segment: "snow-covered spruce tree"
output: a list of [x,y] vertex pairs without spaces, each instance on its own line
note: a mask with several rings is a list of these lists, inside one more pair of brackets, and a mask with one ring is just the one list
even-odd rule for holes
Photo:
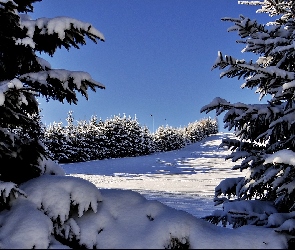
[[140,125],[136,117],[134,118],[128,117],[124,114],[123,116],[117,115],[105,120],[102,132],[106,139],[105,142],[105,146],[107,150],[106,158],[112,158],[133,156],[137,156],[147,154],[151,152],[149,148],[151,144],[151,137],[148,130]]
[[211,134],[216,134],[218,131],[218,123],[217,118],[215,119],[207,118],[206,120],[205,118],[198,121],[192,122],[187,125],[188,126],[184,128],[184,134],[187,139],[189,143],[194,143],[201,140],[207,136]]
[[[241,4],[261,6],[256,13],[267,13],[271,17],[277,18],[266,24],[260,24],[256,21],[241,15],[237,18],[224,18],[223,21],[229,21],[234,24],[227,31],[236,31],[241,38],[238,42],[245,45],[243,52],[252,52],[256,58],[248,62],[218,52],[218,57],[212,68],[222,69],[221,77],[244,79],[243,88],[255,89],[261,98],[267,99],[267,104],[254,104],[232,103],[218,97],[202,108],[200,112],[209,112],[216,109],[217,116],[225,111],[224,119],[225,127],[229,130],[234,129],[237,139],[225,139],[221,145],[231,148],[233,152],[227,158],[233,161],[241,160],[239,164],[233,169],[248,170],[244,177],[233,179],[226,179],[217,186],[215,192],[215,200],[217,204],[223,203],[226,212],[209,218],[216,223],[222,220],[232,223],[236,227],[245,224],[267,225],[277,227],[277,231],[286,231],[294,235],[295,229],[295,187],[294,183],[295,171],[294,163],[295,139],[295,103],[294,98],[295,84],[295,51],[294,47],[295,39],[294,35],[295,27],[295,1],[277,0],[266,0],[264,1],[240,1]],[[254,199],[267,202],[275,207],[280,214],[268,214],[276,211],[268,212],[254,213],[253,205]],[[246,205],[239,207],[238,203]]]
[[104,123],[100,118],[99,122],[97,118],[94,114],[90,120],[88,124],[88,126],[87,133],[85,134],[89,149],[91,149],[90,156],[90,160],[94,160],[107,158],[106,157],[106,152],[107,150],[105,146],[105,143],[107,139],[103,132],[104,130]]
[[[36,54],[39,53],[46,53],[52,56],[57,48],[63,47],[67,49],[85,44],[85,37],[89,38],[93,41],[104,40],[103,35],[89,24],[70,18],[63,17],[57,18],[40,18],[32,21],[26,13],[34,11],[32,4],[37,0],[17,0],[13,1],[1,0],[0,5],[0,55],[0,138],[1,142],[0,149],[1,160],[6,163],[0,167],[0,180],[9,181],[19,183],[40,175],[42,171],[39,166],[39,160],[46,155],[44,148],[40,142],[40,125],[33,115],[39,112],[36,97],[41,96],[51,99],[73,103],[77,102],[76,92],[79,92],[87,98],[87,89],[105,88],[103,85],[93,80],[88,73],[68,71],[61,69],[51,69],[50,64]],[[14,133],[15,129],[23,131],[21,133]]]
[[200,120],[200,125],[201,127],[204,132],[205,136],[206,137],[211,134],[215,134],[218,133],[218,122],[217,117],[213,119],[209,117],[210,118],[205,118]]
[[54,160],[59,162],[63,162],[64,160],[68,159],[69,152],[68,139],[66,138],[64,128],[62,122],[53,122],[53,123],[46,127],[45,131],[44,132],[44,137],[43,142],[46,147],[47,151],[49,152],[50,158]]
[[84,162],[85,161],[89,161],[91,158],[90,159],[91,153],[91,140],[88,139],[88,136],[87,136],[90,131],[88,131],[89,124],[88,123],[86,120],[79,120],[77,123],[77,142],[76,147],[78,148],[78,152],[79,158],[82,158]]
[[77,162],[81,161],[82,162],[90,160],[88,146],[89,148],[89,143],[87,144],[85,136],[86,133],[87,135],[87,125],[86,121],[78,121],[76,126],[74,123],[74,120],[73,111],[69,111],[66,119],[67,123],[67,125],[65,128],[65,133],[66,143],[65,143],[68,147],[67,155],[67,159],[59,162]]
[[141,127],[141,135],[140,142],[141,142],[139,146],[141,154],[142,155],[146,155],[151,154],[155,152],[155,145],[152,134],[151,133],[147,126],[146,127],[145,125]]
[[127,135],[126,140],[127,140],[129,145],[130,145],[127,151],[126,152],[126,156],[137,156],[149,154],[153,152],[153,142],[151,134],[147,127],[140,124],[136,116],[132,119],[129,115],[128,119],[124,114],[122,121],[124,128],[124,132],[125,130]]
[[48,150],[51,156],[50,158],[60,163],[79,162],[91,160],[103,159],[106,158],[105,153],[106,149],[105,146],[106,138],[103,134],[103,121],[97,122],[97,117],[93,116],[91,117],[90,121],[81,120],[76,122],[77,124],[74,123],[74,119],[73,112],[70,110],[66,119],[68,125],[64,126],[62,122],[58,123],[54,122],[45,128],[44,137],[43,142]]
[[157,129],[153,135],[153,139],[155,144],[155,151],[157,151],[161,152],[174,150],[182,148],[186,145],[186,139],[184,135],[183,130],[179,128],[174,128],[170,126],[166,125],[167,126],[161,126]]

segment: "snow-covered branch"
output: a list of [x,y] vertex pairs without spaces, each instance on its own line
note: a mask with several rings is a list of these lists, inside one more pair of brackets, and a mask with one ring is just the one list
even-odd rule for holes
[[[68,49],[72,46],[78,48],[78,44],[84,45],[86,43],[83,36],[86,36],[96,43],[98,39],[99,40],[104,41],[105,39],[103,34],[95,28],[89,23],[86,23],[73,18],[65,17],[58,17],[54,18],[41,18],[34,20],[21,20],[21,26],[26,32],[27,37],[22,39],[17,39],[16,42],[18,44],[28,45],[32,48],[38,51],[43,51],[49,53],[51,56],[57,48],[63,46]],[[48,43],[44,44],[45,40]]]
[[88,95],[87,90],[89,86],[95,92],[95,88],[99,88],[104,89],[105,87],[104,85],[92,79],[89,73],[78,71],[72,71],[61,69],[53,69],[45,71],[29,73],[20,76],[19,78],[27,84],[43,95],[48,98],[56,98],[62,102],[65,98],[69,103],[73,102],[76,103],[77,99],[74,90],[81,92],[88,99]]

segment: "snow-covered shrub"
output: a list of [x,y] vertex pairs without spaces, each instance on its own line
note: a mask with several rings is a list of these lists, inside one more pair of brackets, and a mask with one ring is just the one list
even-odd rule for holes
[[1,227],[0,234],[0,244],[1,248],[9,249],[16,248],[22,249],[23,248],[29,249],[34,248],[42,249],[49,248],[53,245],[64,248],[67,246],[79,246],[79,239],[80,229],[73,218],[79,218],[86,214],[93,213],[97,213],[99,207],[102,200],[101,194],[95,185],[83,179],[65,176],[44,175],[22,183],[18,189],[13,183],[0,183],[0,188],[3,194],[3,198],[11,196],[5,208],[1,207],[0,216],[0,223]]
[[174,150],[182,148],[186,145],[186,142],[185,137],[182,130],[178,128],[174,128],[170,126],[166,125],[167,126],[161,126],[157,129],[153,135],[153,139],[155,144],[155,150],[161,152]]
[[53,224],[53,235],[64,244],[72,246],[76,244],[79,239],[77,235],[80,231],[73,217],[78,218],[84,215],[88,211],[97,212],[99,204],[102,200],[102,197],[98,189],[91,183],[83,179],[67,176],[44,176],[28,181],[19,187],[26,193],[28,197],[37,207],[40,210],[49,217]]
[[70,147],[68,144],[68,139],[65,134],[64,128],[61,121],[58,123],[54,122],[51,124],[45,129],[43,141],[49,153],[51,158],[60,162],[66,161],[66,160],[71,153]]
[[130,116],[128,117],[124,114],[123,116],[117,115],[105,120],[103,128],[103,133],[107,140],[105,141],[108,152],[107,158],[111,158],[133,156],[148,154],[151,152],[149,148],[151,141],[148,130],[144,127],[140,125],[136,117],[133,120]]
[[1,227],[0,234],[0,247],[4,249],[44,249],[49,248],[50,244],[50,236],[53,230],[53,224],[49,217],[39,210],[37,208],[36,204],[35,204],[27,198],[20,197],[12,202],[9,209],[0,212],[0,223]]
[[[265,104],[255,104],[231,103],[219,97],[215,98],[212,102],[202,108],[200,112],[208,112],[215,110],[218,115],[225,112],[224,118],[225,128],[234,129],[237,139],[227,139],[222,142],[222,146],[226,146],[234,152],[226,158],[235,161],[240,160],[239,164],[233,168],[243,172],[246,177],[232,182],[235,194],[231,201],[221,198],[217,203],[232,204],[246,200],[259,200],[272,203],[279,213],[292,213],[295,209],[295,187],[294,183],[295,171],[293,159],[295,148],[295,126],[294,119],[295,115],[294,88],[295,75],[294,60],[294,34],[295,24],[294,15],[295,1],[240,1],[241,4],[261,6],[257,13],[266,13],[275,18],[266,24],[261,24],[256,21],[242,15],[237,18],[225,18],[221,20],[232,22],[233,26],[227,31],[236,31],[240,37],[239,43],[245,44],[244,52],[253,52],[257,58],[247,62],[218,52],[218,56],[212,68],[225,69],[220,76],[230,78],[237,77],[245,80],[241,87],[251,89],[256,88],[256,93],[260,93],[260,99],[269,98]],[[288,223],[289,233],[295,235],[293,229],[295,225],[290,219]],[[251,211],[246,211],[244,216],[241,215],[242,211],[235,211],[240,213],[240,219],[246,221]],[[271,155],[275,158],[272,162],[268,159]],[[216,198],[222,194],[217,189]],[[257,224],[261,225],[261,221],[257,220]],[[268,224],[267,220],[263,224]],[[228,190],[232,190],[229,186]],[[227,190],[224,194],[228,194]]]
[[217,119],[214,119],[209,118],[205,119],[201,119],[201,120],[190,123],[184,128],[184,134],[187,139],[189,143],[194,143],[201,140],[211,134],[216,134],[218,131],[218,124]]
[[[183,211],[174,209],[154,200],[148,200],[138,193],[127,190],[106,189],[98,190],[94,185],[87,181],[76,177],[45,175],[34,179],[20,185],[20,189],[24,190],[26,197],[22,195],[9,202],[9,209],[0,211],[0,247],[6,249],[16,248],[21,249],[65,249],[72,248],[77,249],[82,248],[99,249],[162,249],[166,248],[171,249],[183,248],[188,249],[205,248],[223,248],[227,249],[233,247],[233,241],[237,243],[234,247],[245,248],[250,244],[245,240],[245,236],[252,239],[253,246],[261,249],[266,248],[286,248],[286,238],[276,233],[270,227],[258,231],[255,227],[241,228],[234,230],[217,227],[190,214]],[[215,239],[210,242],[210,238]]]

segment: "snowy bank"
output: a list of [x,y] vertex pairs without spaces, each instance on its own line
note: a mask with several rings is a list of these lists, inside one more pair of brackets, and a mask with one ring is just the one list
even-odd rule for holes
[[[287,248],[286,238],[272,229],[253,226],[246,226],[235,230],[219,227],[197,218],[186,212],[171,208],[157,201],[148,200],[138,193],[130,190],[103,189],[99,190],[91,183],[77,177],[43,176],[26,183],[21,187],[28,193],[27,198],[22,197],[11,202],[11,209],[0,212],[1,229],[0,240],[1,248],[66,248],[65,243],[74,248],[81,246],[89,248],[129,249],[148,248],[171,248],[177,246],[185,246],[196,249],[201,248],[255,248],[259,249],[280,248]],[[51,186],[58,191],[45,194]],[[78,189],[89,194],[80,196]]]

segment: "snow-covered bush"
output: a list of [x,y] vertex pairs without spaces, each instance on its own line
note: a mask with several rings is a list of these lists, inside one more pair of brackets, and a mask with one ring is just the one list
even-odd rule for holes
[[18,189],[11,183],[1,183],[0,187],[7,197],[11,196],[5,209],[2,208],[0,214],[0,223],[1,227],[0,234],[0,244],[1,248],[11,249],[15,248],[22,249],[30,249],[35,248],[39,249],[51,248],[55,245],[59,245],[59,247],[74,246],[79,246],[76,235],[80,233],[80,229],[73,218],[79,218],[88,213],[96,213],[102,200],[101,194],[95,185],[83,179],[73,177],[58,175],[43,175],[21,184]]
[[68,144],[68,139],[66,136],[62,122],[58,123],[54,122],[51,124],[45,129],[44,134],[44,141],[51,158],[60,161],[58,162],[62,162],[67,159],[70,154],[71,156],[71,150]]
[[[237,18],[225,18],[221,20],[232,22],[233,26],[227,31],[236,31],[240,37],[239,43],[246,44],[242,52],[252,52],[257,57],[247,62],[219,52],[213,68],[224,69],[220,76],[230,78],[237,77],[245,80],[241,87],[251,89],[256,88],[256,93],[260,93],[260,99],[267,99],[266,104],[253,104],[231,103],[219,97],[215,98],[212,102],[201,109],[202,113],[216,110],[217,115],[225,112],[224,118],[225,128],[234,129],[237,139],[228,139],[223,141],[222,146],[227,146],[234,152],[226,158],[235,162],[240,159],[240,163],[233,168],[244,172],[246,177],[222,182],[222,188],[216,188],[216,199],[217,204],[223,203],[225,212],[233,211],[228,207],[234,207],[236,202],[259,200],[263,202],[270,203],[276,208],[278,213],[288,213],[292,214],[295,209],[295,187],[294,183],[295,173],[294,163],[295,139],[295,127],[294,119],[295,115],[294,88],[295,77],[294,58],[295,1],[279,1],[242,1],[238,3],[247,5],[262,6],[256,13],[266,13],[275,19],[266,24],[261,24],[256,21],[242,15]],[[234,225],[240,225],[250,223],[260,225],[270,225],[266,217],[275,212],[264,211],[262,219],[250,219],[254,211],[249,207],[243,212],[236,207],[228,218],[235,216]],[[295,230],[294,216],[288,219],[288,224],[283,231],[295,235]],[[225,217],[223,213],[216,222]],[[245,221],[238,224],[237,219]],[[269,157],[275,157],[272,162]],[[284,225],[283,219],[279,224]]]
[[190,123],[186,127],[180,128],[182,127],[176,128],[167,125],[165,126],[160,126],[153,135],[153,139],[155,144],[155,151],[165,151],[176,150],[184,147],[185,145],[199,141],[207,137],[212,134],[218,133],[218,124],[217,119],[206,118],[208,119],[203,119]]
[[186,145],[186,142],[185,137],[183,133],[183,130],[179,128],[174,128],[170,126],[166,125],[167,126],[161,126],[157,129],[153,135],[153,139],[155,144],[155,150],[159,152],[168,151],[174,150],[182,148]]
[[106,139],[107,148],[109,153],[108,158],[115,157],[120,157],[137,156],[151,153],[150,148],[151,140],[149,130],[144,127],[140,125],[136,117],[134,118],[128,117],[124,114],[123,116],[117,115],[105,120],[103,128],[103,134],[105,135]]
[[276,233],[270,228],[258,229],[252,226],[235,230],[221,228],[197,218],[186,212],[174,209],[154,200],[148,200],[138,193],[127,190],[105,189],[99,190],[91,183],[78,177],[45,175],[29,181],[19,186],[26,193],[15,199],[11,200],[9,204],[10,208],[0,212],[0,247],[6,249],[36,249],[67,249],[71,248],[78,249],[160,249],[172,249],[223,248],[227,249],[234,247],[246,249],[249,244],[245,237],[253,239],[252,244],[259,249],[280,248],[287,248],[285,237]]
[[218,123],[217,118],[215,119],[208,118],[206,119],[201,119],[201,120],[190,123],[184,129],[184,134],[188,141],[188,143],[194,143],[201,140],[211,134],[216,134],[218,131]]

